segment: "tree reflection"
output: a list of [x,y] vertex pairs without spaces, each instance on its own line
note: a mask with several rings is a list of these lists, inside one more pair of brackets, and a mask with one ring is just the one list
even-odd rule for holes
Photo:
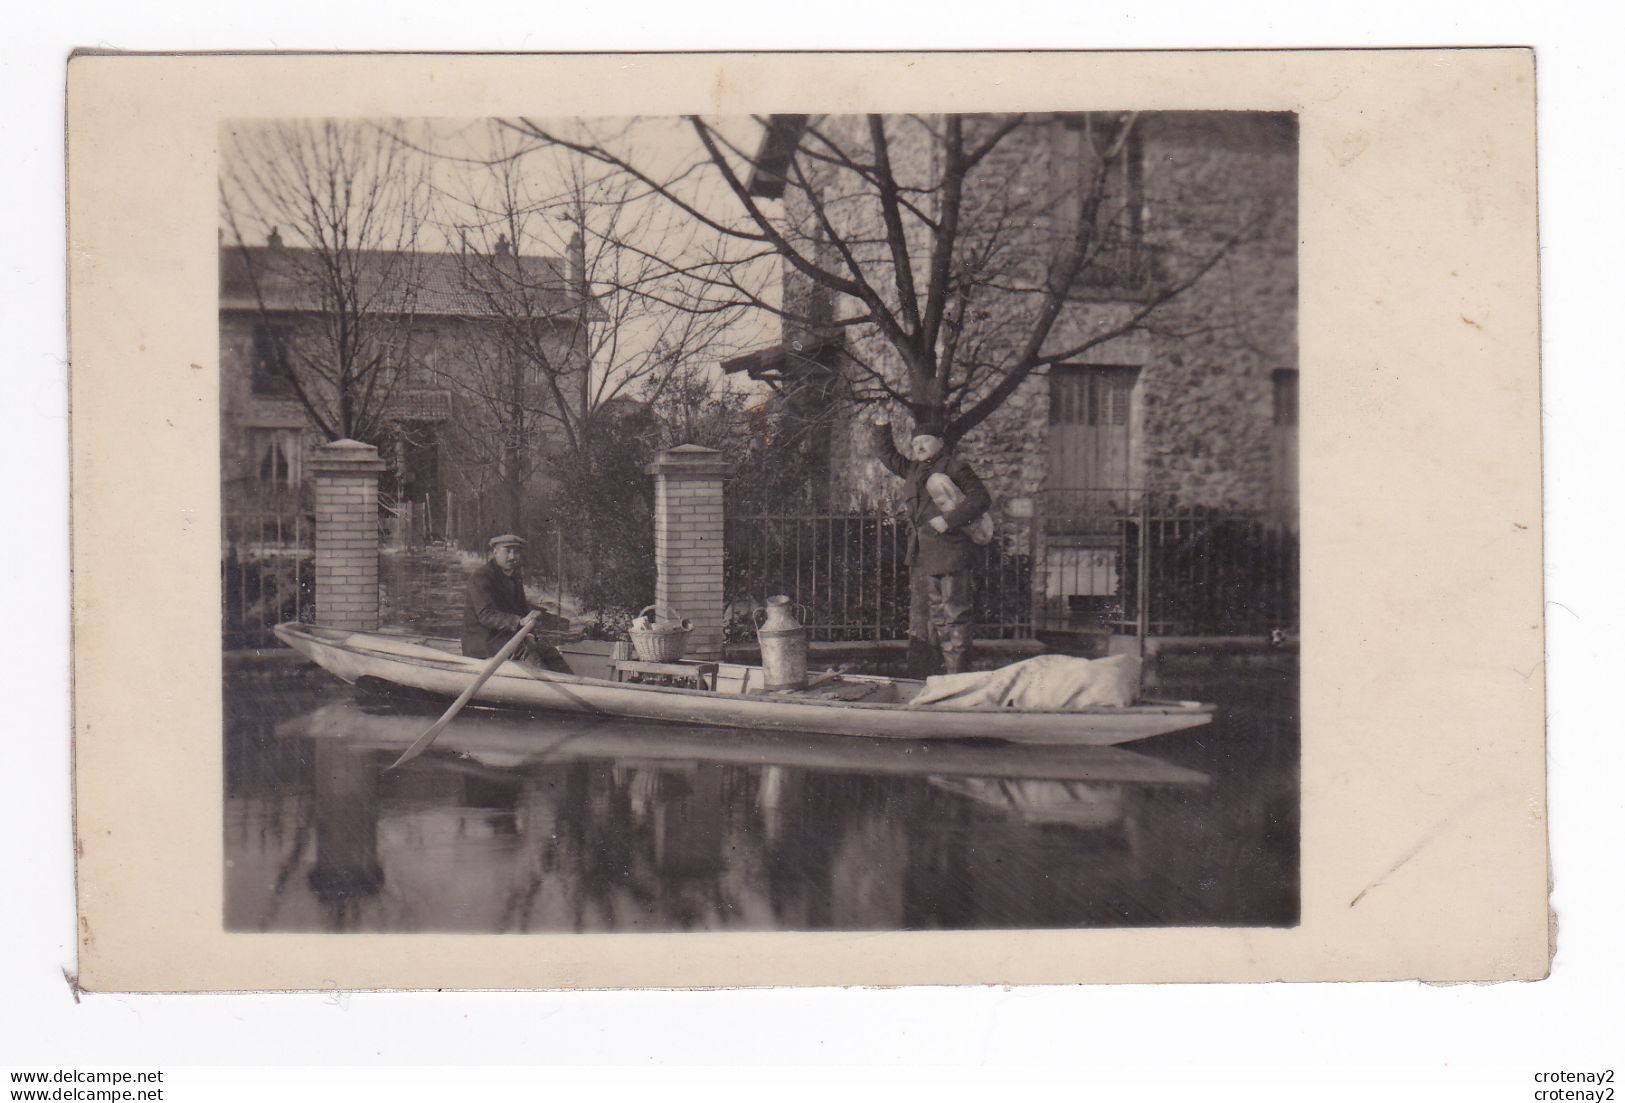
[[917,746],[490,714],[461,716],[435,750],[399,772],[381,770],[434,717],[335,697],[291,715],[239,706],[228,715],[227,921],[249,929],[529,931],[832,930],[956,929],[1291,921],[1296,913],[1296,721],[1289,713],[1239,714],[1253,740],[1161,739],[1167,758],[1115,749]]

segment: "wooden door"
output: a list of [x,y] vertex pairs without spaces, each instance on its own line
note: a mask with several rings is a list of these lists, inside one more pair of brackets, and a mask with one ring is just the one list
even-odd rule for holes
[[1124,490],[1131,485],[1130,453],[1133,391],[1137,370],[1133,368],[1063,365],[1050,370],[1051,405],[1048,432],[1048,467],[1045,490],[1077,492],[1086,501]]
[[1063,365],[1050,369],[1050,413],[1047,438],[1048,463],[1041,516],[1043,556],[1041,605],[1036,617],[1051,629],[1073,629],[1119,613],[1123,569],[1123,517],[1130,507],[1132,408],[1137,368]]

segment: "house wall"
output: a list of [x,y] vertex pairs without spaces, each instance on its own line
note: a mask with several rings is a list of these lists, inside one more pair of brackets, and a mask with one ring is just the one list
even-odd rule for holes
[[[475,343],[482,341],[482,320],[453,317],[422,318],[414,328],[415,361],[397,384],[396,394],[404,398],[415,390],[450,391],[451,415],[435,425],[436,462],[442,489],[455,497],[454,508],[475,509],[473,499],[482,489],[492,500],[485,512],[494,513],[504,506],[494,500],[502,495],[485,457],[493,431],[491,411],[456,381],[471,384],[477,380]],[[302,480],[309,482],[314,449],[324,442],[296,397],[256,394],[253,388],[254,331],[260,316],[256,311],[223,309],[220,316],[220,356],[221,478],[229,506],[235,491],[256,487],[260,476],[253,446],[256,429],[297,431],[302,439]],[[529,439],[539,458],[538,469],[527,487],[527,497],[533,501],[543,496],[549,483],[545,456],[563,446],[563,435],[551,421],[542,421]],[[584,350],[570,350],[567,335],[562,331],[550,339],[555,356],[575,367],[563,390],[570,399],[582,399],[586,360]],[[419,421],[407,401],[402,419]],[[548,399],[533,390],[530,401],[548,403]],[[489,342],[481,356],[491,356]]]
[[[1159,307],[1147,326],[1090,350],[1070,362],[1138,368],[1130,455],[1136,484],[1172,493],[1188,504],[1258,509],[1268,507],[1272,488],[1272,371],[1296,367],[1296,132],[1291,117],[1213,113],[1169,113],[1140,117],[1145,242],[1174,273],[1189,271],[1255,218],[1254,240],[1235,249],[1179,297]],[[1011,271],[1037,279],[1065,209],[1057,203],[1078,155],[1077,135],[1057,121],[1018,130],[995,152],[980,187],[1001,190],[997,201],[1025,215],[1009,238]],[[1048,378],[1037,374],[960,443],[960,453],[978,470],[1007,514],[1022,516],[1047,477]],[[831,506],[896,505],[901,484],[868,455],[864,413],[835,419],[830,445]],[[1138,304],[1122,295],[1099,289],[1062,312],[1048,347],[1064,347],[1117,324]],[[890,129],[892,161],[900,178],[935,172],[934,151],[920,128]],[[852,353],[901,380],[902,362],[885,339],[866,327],[846,335]],[[830,203],[832,222],[845,234],[880,235],[878,203]],[[857,149],[867,149],[867,124],[857,119],[821,119],[820,130]],[[793,309],[820,296],[812,283],[786,267],[784,299]],[[786,223],[807,233],[812,212],[794,187],[786,191]],[[927,242],[910,240],[917,271],[924,271]],[[881,244],[870,247],[869,262],[889,269]],[[786,344],[809,336],[787,321]],[[971,190],[966,206],[989,199]],[[854,306],[836,301],[830,308],[838,314]]]
[[1158,315],[1142,385],[1145,426],[1145,478],[1148,486],[1170,489],[1194,504],[1265,508],[1272,490],[1272,371],[1297,368],[1297,163],[1295,127],[1275,116],[1193,115],[1153,118],[1148,148],[1156,152],[1155,173],[1147,172],[1148,209],[1184,213],[1182,217],[1154,218],[1153,238],[1188,253],[1207,254],[1217,245],[1211,226],[1226,224],[1226,211],[1266,198],[1274,205],[1260,235],[1236,247],[1190,293],[1167,304]]
[[257,316],[249,312],[223,311],[220,318],[220,419],[221,477],[223,488],[258,483],[258,471],[251,452],[251,429],[298,430],[302,437],[302,471],[308,475],[312,449],[323,441],[310,427],[303,408],[297,399],[255,394],[252,387],[253,335]]

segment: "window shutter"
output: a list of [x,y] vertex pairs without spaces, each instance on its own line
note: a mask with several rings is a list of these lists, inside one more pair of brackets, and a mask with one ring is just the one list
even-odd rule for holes
[[1129,422],[1129,409],[1131,392],[1133,384],[1132,376],[1126,376],[1120,373],[1118,378],[1114,379],[1111,389],[1111,411],[1110,424],[1117,426],[1126,426]]

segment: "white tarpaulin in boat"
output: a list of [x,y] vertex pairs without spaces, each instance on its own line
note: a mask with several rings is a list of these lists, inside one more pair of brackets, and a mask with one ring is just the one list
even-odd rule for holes
[[1140,671],[1138,659],[1125,655],[1093,660],[1056,655],[1042,655],[995,670],[929,677],[913,704],[959,707],[995,707],[1028,710],[1082,709],[1087,707],[1132,705],[1138,695]]

